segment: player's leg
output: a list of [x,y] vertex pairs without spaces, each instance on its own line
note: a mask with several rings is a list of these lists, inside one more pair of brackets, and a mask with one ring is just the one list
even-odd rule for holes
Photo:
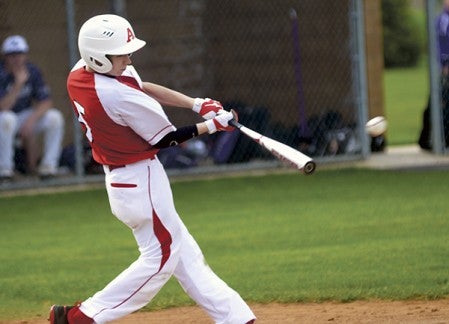
[[17,129],[17,119],[16,114],[10,111],[2,111],[0,114],[0,178],[11,178],[14,173],[14,142]]
[[[115,320],[143,307],[152,299],[171,276],[178,261],[180,241],[178,238],[179,226],[178,222],[171,221],[172,218],[176,219],[177,215],[171,202],[166,196],[171,196],[171,191],[164,173],[160,175],[161,167],[158,161],[140,162],[124,168],[116,169],[111,172],[106,170],[106,184],[112,211],[118,218],[131,228],[139,248],[140,256],[134,263],[111,282],[102,290],[81,304],[80,311],[100,323]],[[162,196],[167,200],[161,201]]]
[[62,143],[64,132],[64,119],[61,112],[54,108],[50,108],[37,123],[36,128],[36,133],[41,133],[42,131],[44,135],[43,140],[43,152],[41,161],[39,167],[39,174],[42,176],[47,176],[56,175],[62,148]]
[[27,172],[28,174],[32,174],[36,171],[36,167],[39,157],[39,152],[37,142],[38,144],[37,138],[34,136],[29,136],[31,137],[22,138],[22,144],[23,150],[24,148],[26,152]]
[[[20,136],[21,143],[22,147],[26,152],[26,159],[27,173],[33,173],[35,170],[37,162],[39,158],[39,155],[37,143],[37,137],[39,133],[38,128],[36,123],[34,130],[30,135],[26,137]],[[33,112],[33,108],[28,108],[17,113],[17,129],[19,133],[23,126],[25,122],[29,119]]]
[[229,323],[236,324],[251,323],[255,316],[248,306],[237,292],[231,288],[213,272],[206,262],[201,250],[196,242],[185,227],[183,225],[183,240],[180,255],[180,259],[174,273],[174,275],[188,295],[210,315],[216,323]]

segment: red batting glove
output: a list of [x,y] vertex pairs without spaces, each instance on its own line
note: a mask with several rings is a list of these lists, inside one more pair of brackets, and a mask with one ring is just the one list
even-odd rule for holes
[[218,112],[215,118],[206,121],[206,125],[208,129],[209,134],[215,133],[217,131],[230,131],[234,130],[234,127],[229,125],[229,121],[233,119],[237,119],[237,117],[236,113],[226,111],[223,109]]
[[209,98],[204,99],[200,98],[196,98],[192,110],[196,112],[201,115],[204,119],[209,120],[214,118],[220,110],[224,109],[222,105],[219,101],[213,100]]

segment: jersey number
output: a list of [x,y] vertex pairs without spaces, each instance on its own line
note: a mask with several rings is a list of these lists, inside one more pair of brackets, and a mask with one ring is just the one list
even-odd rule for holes
[[86,132],[85,134],[89,141],[92,142],[93,142],[92,134],[91,129],[84,118],[84,115],[85,111],[84,107],[75,101],[74,102],[75,106],[78,113],[78,121],[82,124],[83,124],[86,130]]

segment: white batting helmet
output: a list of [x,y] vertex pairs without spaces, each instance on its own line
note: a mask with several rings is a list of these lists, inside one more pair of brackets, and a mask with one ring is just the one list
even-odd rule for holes
[[144,46],[146,42],[135,37],[134,32],[129,22],[125,19],[119,16],[110,14],[105,14],[92,17],[84,23],[80,30],[78,38],[78,45],[81,56],[89,67],[99,73],[108,73],[112,68],[112,64],[106,55],[121,55],[130,54],[138,50]]

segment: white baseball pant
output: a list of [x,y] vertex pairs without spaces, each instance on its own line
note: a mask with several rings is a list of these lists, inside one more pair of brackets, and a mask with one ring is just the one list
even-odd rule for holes
[[162,164],[156,159],[146,160],[111,170],[105,165],[106,183],[110,205],[114,215],[132,229],[140,252],[139,258],[103,289],[81,304],[80,310],[97,323],[103,323],[114,320],[138,310],[150,302],[172,275],[174,275],[188,295],[209,314],[216,323],[243,324],[255,318],[253,313],[237,292],[232,289],[217,276],[206,263],[201,250],[181,220],[175,209],[169,181]]
[[[61,112],[54,108],[50,108],[37,122],[33,133],[37,135],[41,133],[44,133],[43,150],[43,155],[41,160],[40,167],[50,171],[50,173],[56,172],[59,162],[62,147],[62,143],[64,131],[64,120]],[[32,113],[31,108],[16,114],[11,111],[4,111],[0,112],[0,176],[11,176],[14,171],[14,160],[15,138],[20,128]]]

